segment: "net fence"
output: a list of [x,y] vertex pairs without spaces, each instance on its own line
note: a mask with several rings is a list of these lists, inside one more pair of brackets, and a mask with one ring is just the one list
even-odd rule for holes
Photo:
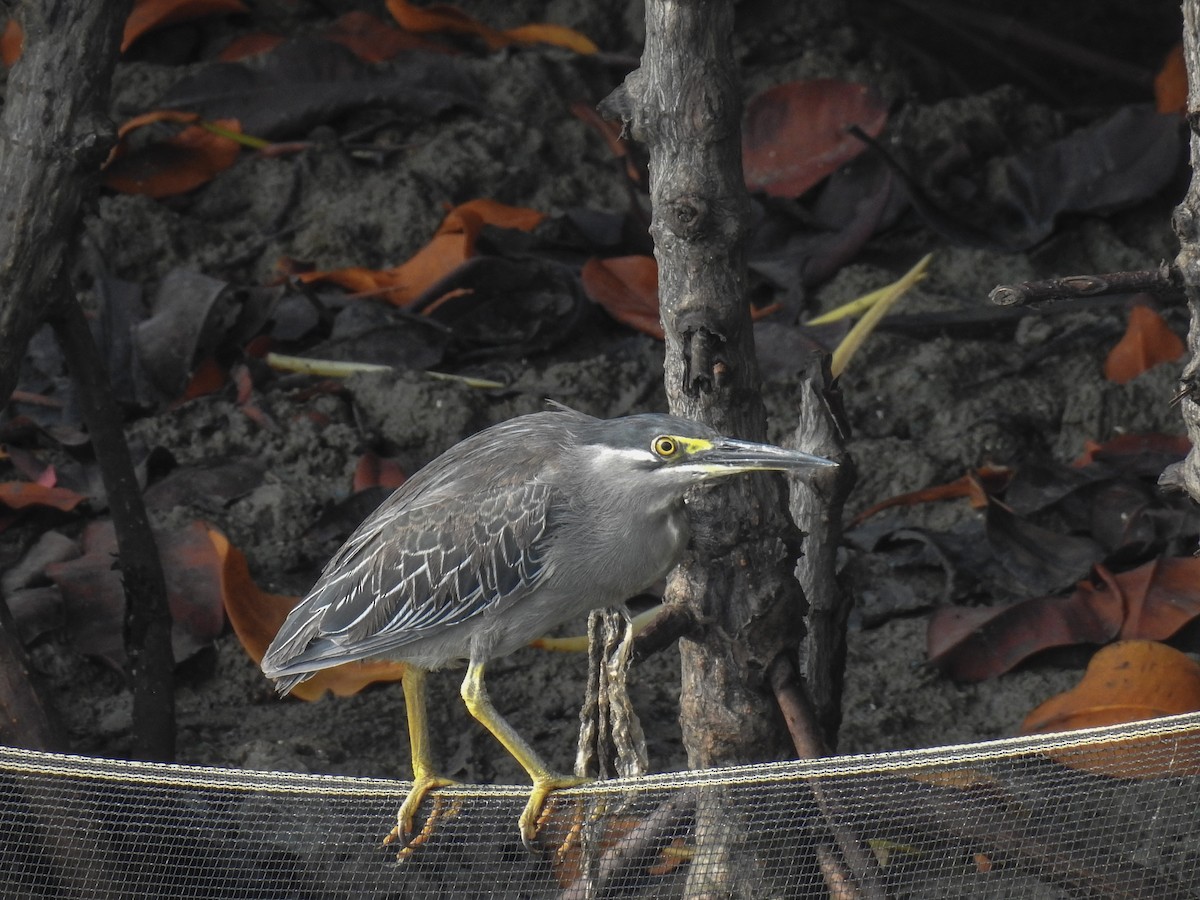
[[601,783],[555,795],[539,835],[544,853],[533,856],[521,846],[515,823],[528,795],[523,787],[466,787],[442,790],[421,809],[432,821],[417,846],[403,860],[381,843],[409,786],[405,782],[126,762],[0,748],[0,896],[23,898],[351,898],[820,897],[1172,898],[1200,896],[1200,714],[1189,714],[1123,726],[953,747],[664,775]]

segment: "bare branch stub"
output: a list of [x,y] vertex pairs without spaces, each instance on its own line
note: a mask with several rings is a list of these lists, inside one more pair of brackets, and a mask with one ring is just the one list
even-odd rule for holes
[[1060,300],[1072,300],[1090,297],[1120,294],[1148,293],[1160,296],[1177,298],[1185,292],[1179,269],[1164,262],[1158,269],[1068,276],[1013,284],[999,284],[989,293],[989,300],[997,306],[1012,306]]

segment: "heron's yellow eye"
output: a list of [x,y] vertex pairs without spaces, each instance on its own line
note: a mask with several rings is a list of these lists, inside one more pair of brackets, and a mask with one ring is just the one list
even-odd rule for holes
[[669,436],[664,435],[654,439],[652,446],[653,451],[662,458],[667,459],[671,458],[678,454],[680,447],[677,440]]

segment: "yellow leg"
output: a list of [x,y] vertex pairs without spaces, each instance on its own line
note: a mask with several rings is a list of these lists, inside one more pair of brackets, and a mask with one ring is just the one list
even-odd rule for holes
[[455,784],[453,780],[435,774],[430,756],[425,691],[426,671],[410,666],[404,672],[403,680],[414,783],[397,814],[397,824],[384,840],[385,845],[399,840],[403,852],[412,836],[415,818],[421,804],[428,793],[435,789]]
[[533,782],[533,789],[529,800],[519,819],[519,825],[522,841],[528,850],[536,852],[536,838],[540,817],[548,796],[553,790],[579,786],[590,779],[554,774],[534,750],[496,710],[489,699],[484,681],[484,664],[471,661],[461,687],[461,696],[469,712],[490,731],[526,771]]

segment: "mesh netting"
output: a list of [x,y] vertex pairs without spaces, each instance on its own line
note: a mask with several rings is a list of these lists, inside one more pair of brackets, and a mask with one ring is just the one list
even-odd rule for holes
[[1200,888],[1200,714],[1117,727],[965,746],[667,775],[606,783],[557,794],[540,834],[547,853],[533,857],[521,847],[515,824],[527,794],[520,787],[467,787],[439,792],[436,818],[423,843],[403,861],[380,844],[408,787],[404,782],[254,772],[91,759],[0,748],[0,895],[7,897],[97,898],[122,897],[282,898],[557,897],[834,897],[846,876],[875,886],[860,896],[947,897],[1193,897]]

